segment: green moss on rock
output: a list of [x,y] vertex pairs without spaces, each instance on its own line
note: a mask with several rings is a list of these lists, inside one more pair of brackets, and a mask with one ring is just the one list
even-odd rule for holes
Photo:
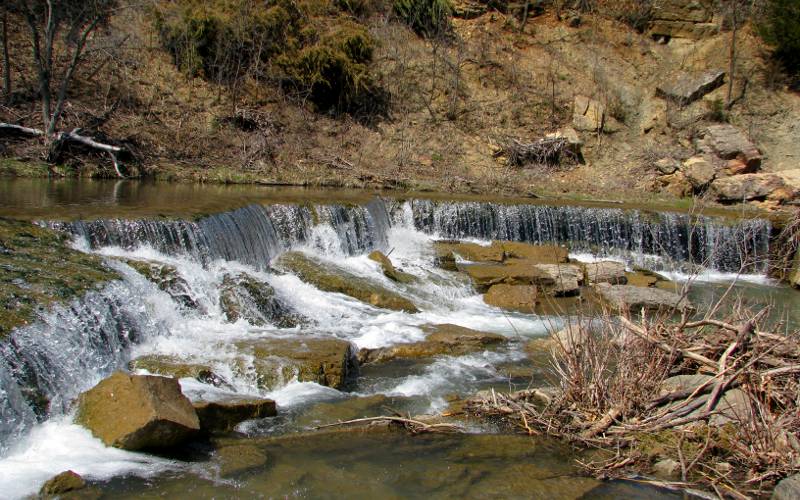
[[98,257],[73,250],[67,245],[65,236],[51,230],[26,222],[0,218],[0,307],[4,312],[0,317],[0,339],[5,338],[14,328],[30,324],[39,312],[45,311],[55,303],[66,301],[79,296],[103,282],[119,279],[119,275],[106,267]]

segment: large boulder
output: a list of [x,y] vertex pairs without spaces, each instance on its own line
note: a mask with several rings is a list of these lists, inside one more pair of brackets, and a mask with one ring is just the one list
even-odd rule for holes
[[719,31],[719,26],[713,20],[714,5],[712,0],[656,0],[653,4],[649,32],[651,36],[656,37],[664,36],[669,37],[694,39],[695,40],[711,36]]
[[269,399],[253,398],[243,398],[231,396],[220,400],[210,401],[195,401],[193,405],[199,419],[201,431],[209,433],[228,432],[233,430],[235,426],[244,421],[275,416],[277,413],[275,401]]
[[200,430],[198,417],[191,403],[182,393],[177,379],[155,376],[132,375],[116,372],[89,390],[81,394],[78,401],[77,422],[89,429],[94,436],[102,440],[106,445],[129,450],[169,448],[181,444]]
[[537,300],[537,290],[536,286],[528,285],[519,285],[497,284],[490,287],[483,297],[485,303],[508,310],[532,314],[534,311]]
[[451,324],[424,326],[423,330],[429,333],[425,340],[413,343],[399,344],[389,347],[373,349],[360,349],[359,354],[359,361],[364,364],[388,361],[397,358],[425,358],[440,355],[460,355],[483,350],[487,348],[507,341],[506,337],[498,334],[477,331]]
[[573,111],[573,127],[579,131],[587,131],[592,132],[602,130],[605,122],[605,108],[603,104],[597,101],[581,95],[577,95],[574,100]]
[[626,269],[625,264],[614,261],[600,261],[585,264],[586,277],[590,284],[602,283],[623,284],[627,284]]
[[252,324],[257,326],[272,325],[280,327],[294,327],[302,322],[300,316],[295,313],[277,297],[273,288],[268,284],[259,280],[252,276],[245,273],[239,273],[235,275],[225,275],[220,290],[220,307],[227,320],[233,322],[243,318]]
[[336,265],[322,261],[301,252],[288,252],[281,255],[276,262],[277,267],[296,274],[300,279],[324,291],[344,294],[377,307],[414,313],[418,312],[417,308],[411,301],[399,294],[365,278],[356,275]]
[[701,156],[696,156],[686,160],[683,164],[682,169],[684,175],[694,189],[699,191],[707,188],[714,180],[716,176],[716,170],[713,164],[707,159]]
[[284,384],[296,377],[300,382],[312,382],[338,389],[342,388],[357,374],[358,368],[353,347],[349,342],[337,338],[293,337],[291,338],[266,338],[241,341],[234,343],[242,356],[237,368],[245,375],[253,375],[259,387],[269,390]]
[[617,285],[601,284],[594,287],[601,302],[617,310],[628,310],[632,312],[638,312],[644,309],[648,311],[680,311],[692,308],[692,304],[684,297],[675,293],[657,288],[649,288],[627,285]]
[[215,373],[210,365],[206,363],[198,363],[178,358],[174,356],[164,355],[152,354],[139,357],[133,360],[128,363],[128,368],[133,371],[138,370],[145,370],[153,374],[177,378],[194,378],[201,382],[217,386],[227,385],[226,381]]
[[673,79],[667,79],[662,83],[657,86],[657,95],[669,99],[676,101],[682,104],[687,104],[700,98],[724,84],[725,71],[714,71],[709,71],[698,74],[682,74]]
[[746,174],[715,179],[711,185],[710,189],[718,201],[725,203],[732,203],[766,199],[778,191],[785,189],[785,184],[782,178],[776,174],[765,173],[761,174]]
[[745,135],[742,131],[730,124],[716,124],[708,127],[699,135],[698,144],[699,148],[712,153],[721,159],[731,161],[735,160],[741,163],[742,167],[728,166],[734,174],[753,173],[761,167],[762,155],[758,149]]
[[771,497],[771,500],[797,500],[800,496],[800,474],[795,474],[780,481],[776,486]]
[[537,264],[533,266],[548,278],[553,281],[553,285],[545,286],[543,290],[546,293],[557,296],[571,296],[580,294],[580,287],[583,283],[584,277],[583,271],[580,266],[573,264]]
[[390,259],[386,255],[379,251],[374,251],[368,255],[369,259],[377,262],[380,266],[384,275],[391,280],[401,283],[411,283],[415,281],[415,277],[412,275],[396,269]]

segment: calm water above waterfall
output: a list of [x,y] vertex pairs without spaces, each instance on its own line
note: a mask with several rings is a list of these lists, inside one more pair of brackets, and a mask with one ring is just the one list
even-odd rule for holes
[[[735,220],[670,212],[654,213],[628,208],[387,198],[342,191],[293,201],[288,194],[259,197],[254,190],[203,189],[165,185],[162,198],[157,188],[129,183],[113,189],[71,186],[59,197],[54,186],[34,185],[0,201],[0,211],[10,216],[26,210],[38,223],[70,234],[77,248],[100,255],[124,278],[42,314],[40,322],[16,330],[0,347],[0,497],[16,498],[36,492],[44,479],[69,468],[90,479],[109,497],[139,496],[143,491],[169,497],[190,493],[200,498],[242,495],[318,497],[337,490],[346,496],[481,496],[488,492],[506,492],[499,496],[565,498],[619,496],[650,498],[667,493],[621,484],[603,484],[575,476],[569,449],[523,437],[495,435],[497,430],[473,422],[469,436],[412,438],[402,435],[364,435],[337,433],[323,437],[298,433],[335,420],[386,413],[385,406],[412,415],[445,411],[454,395],[467,396],[479,390],[544,384],[547,374],[533,369],[522,348],[527,340],[545,335],[562,321],[555,317],[506,312],[485,304],[463,275],[438,268],[434,262],[434,239],[462,239],[485,243],[497,239],[568,245],[574,259],[608,258],[662,272],[677,281],[699,275],[692,297],[703,303],[742,272],[744,294],[758,303],[798,304],[794,293],[764,278],[771,227],[767,220]],[[191,456],[165,458],[107,448],[71,420],[74,397],[132,359],[149,355],[167,356],[210,368],[226,382],[222,387],[182,378],[182,390],[191,398],[213,398],[232,393],[270,397],[278,402],[279,416],[245,424],[238,439],[266,453],[270,460],[234,481],[220,476],[220,457],[201,447]],[[303,335],[347,340],[358,348],[376,348],[423,340],[425,325],[452,324],[505,336],[510,341],[499,349],[364,367],[356,381],[341,390],[288,378],[266,388],[251,377],[254,360],[235,348],[240,341]],[[289,272],[277,272],[269,265],[287,250],[298,250],[410,299],[421,311],[416,313],[380,309],[341,294],[321,291]],[[231,277],[246,275],[271,287],[280,306],[266,315],[254,309],[232,321],[222,306],[221,294]],[[180,289],[159,287],[130,265],[142,260],[167,265],[180,279]],[[367,255],[372,249],[387,252],[396,266],[417,279],[410,284],[392,282]],[[169,218],[157,217],[156,210],[177,192],[188,201],[184,212],[172,203]],[[525,480],[509,485],[510,470]],[[82,202],[93,215],[80,218]],[[0,192],[15,191],[6,182]]]

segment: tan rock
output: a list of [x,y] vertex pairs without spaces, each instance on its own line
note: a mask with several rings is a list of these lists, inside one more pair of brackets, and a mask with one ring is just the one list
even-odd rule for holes
[[287,382],[295,377],[301,382],[313,382],[338,389],[343,388],[349,380],[357,371],[357,362],[355,358],[353,346],[345,340],[331,338],[303,337],[289,338],[268,338],[240,341],[235,344],[241,353],[247,355],[247,359],[253,358],[252,365],[242,362],[239,368],[245,375],[252,370],[255,374],[259,387],[269,390]]
[[676,78],[665,79],[661,84],[657,86],[657,95],[680,102],[682,104],[687,104],[701,98],[708,93],[723,85],[725,76],[725,72],[721,71],[709,71],[698,74],[691,74],[685,73],[680,75]]
[[494,244],[485,246],[474,243],[462,242],[441,241],[434,244],[437,254],[444,254],[453,253],[468,261],[475,262],[501,262],[505,259],[503,249],[500,245]]
[[197,432],[200,427],[197,415],[191,403],[181,392],[177,379],[154,376],[138,376],[117,372],[79,396],[77,421],[87,428],[107,445],[130,450],[168,448],[180,444]]
[[460,269],[472,279],[476,289],[483,294],[492,286],[498,284],[521,285],[538,285],[552,287],[556,284],[551,275],[540,269],[529,261],[519,259],[514,259],[504,264],[478,264],[462,266]]
[[534,313],[536,303],[537,291],[537,287],[530,285],[516,285],[498,284],[490,287],[484,296],[484,302],[490,305],[513,311],[521,312],[530,314]]
[[422,328],[429,334],[424,341],[396,345],[384,348],[370,349],[361,349],[359,353],[359,361],[365,364],[383,362],[398,358],[410,359],[430,357],[443,354],[460,355],[484,350],[490,347],[507,341],[506,337],[497,334],[477,331],[451,324],[443,324],[441,325],[430,325]]
[[379,263],[385,276],[394,281],[402,283],[410,283],[415,281],[415,277],[413,275],[397,270],[390,259],[386,255],[379,251],[374,251],[368,255],[369,259]]
[[223,378],[215,374],[211,366],[204,363],[195,363],[172,356],[151,354],[139,357],[129,362],[128,366],[130,370],[145,370],[153,374],[177,378],[194,378],[202,382],[217,386],[226,384]]
[[711,190],[718,200],[722,202],[741,202],[761,199],[765,199],[775,191],[786,187],[782,178],[779,175],[763,173],[765,174],[746,174],[723,178],[715,179],[711,185]]
[[215,453],[216,457],[220,464],[220,477],[227,478],[240,475],[247,472],[263,468],[268,463],[268,458],[267,453],[255,446],[246,444],[236,444],[219,447]]
[[570,296],[579,294],[580,287],[583,283],[583,271],[580,266],[572,264],[536,264],[534,267],[541,272],[548,278],[553,281],[553,285],[544,285],[542,288],[543,292],[552,294],[558,296]]
[[602,302],[611,307],[618,310],[628,310],[637,314],[643,309],[647,311],[664,311],[692,309],[692,305],[688,299],[675,293],[657,288],[647,288],[628,285],[615,285],[601,284],[596,286],[597,295]]
[[698,145],[702,148],[706,148],[723,160],[738,160],[745,165],[744,171],[738,173],[753,173],[761,166],[762,156],[758,149],[745,135],[742,131],[730,124],[717,124],[707,127],[701,134]]
[[626,269],[625,264],[614,261],[599,261],[601,262],[586,263],[585,267],[587,279],[590,284],[602,283],[623,284],[627,284]]
[[644,135],[654,130],[660,130],[666,128],[668,122],[667,117],[667,104],[664,100],[655,98],[647,98],[643,100],[640,109],[640,116],[639,125],[640,133]]
[[580,95],[575,97],[573,109],[573,127],[579,131],[597,131],[602,129],[605,121],[605,108],[601,102]]
[[714,167],[711,162],[701,156],[696,156],[686,160],[683,164],[682,170],[686,178],[695,190],[701,190],[706,188],[716,178],[716,172]]
[[68,470],[57,475],[47,481],[41,488],[39,494],[42,497],[57,496],[66,493],[82,489],[86,487],[86,483],[80,475],[71,470]]
[[567,247],[552,245],[538,245],[520,242],[504,241],[500,241],[496,243],[501,246],[507,258],[532,260],[534,263],[551,264],[567,263],[569,259],[569,253]]
[[201,430],[208,433],[229,432],[233,430],[235,426],[244,421],[275,416],[277,413],[275,401],[268,399],[231,397],[222,400],[214,401],[195,401],[193,405],[199,419]]

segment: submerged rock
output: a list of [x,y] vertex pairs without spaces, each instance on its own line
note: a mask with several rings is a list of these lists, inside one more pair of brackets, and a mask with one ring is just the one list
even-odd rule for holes
[[483,297],[485,303],[508,310],[532,314],[535,308],[537,300],[537,290],[536,286],[528,285],[516,285],[498,284],[490,287]]
[[242,362],[239,368],[245,372],[252,370],[259,386],[265,389],[272,389],[289,381],[295,377],[302,382],[313,382],[338,389],[343,388],[352,376],[357,375],[358,367],[353,347],[348,341],[333,338],[296,337],[292,338],[267,338],[236,342],[236,346],[243,355],[252,356],[252,364]]
[[277,266],[295,274],[302,280],[324,291],[344,294],[377,307],[414,313],[418,312],[417,308],[411,301],[397,293],[378,284],[356,275],[342,268],[299,252],[287,252],[280,256],[276,263]]
[[39,495],[44,497],[55,496],[82,489],[86,487],[86,483],[80,475],[71,470],[68,470],[53,477],[44,483],[40,490]]
[[423,330],[429,333],[425,340],[413,343],[399,344],[388,347],[373,349],[361,349],[358,354],[359,360],[363,364],[383,362],[398,358],[410,359],[431,357],[444,354],[455,355],[460,355],[483,350],[491,346],[506,342],[507,340],[503,335],[478,331],[450,324],[424,326]]
[[368,258],[379,263],[385,276],[394,281],[401,283],[413,283],[416,279],[413,275],[397,270],[390,259],[386,255],[379,251],[374,251],[368,255]]
[[182,394],[177,379],[155,376],[129,375],[118,371],[79,396],[77,422],[89,429],[94,436],[102,440],[106,445],[133,451],[147,449],[169,448],[180,444],[200,430],[198,417],[190,401]]
[[145,370],[151,373],[166,376],[177,378],[194,378],[204,383],[219,386],[229,385],[223,378],[214,373],[210,365],[182,360],[176,357],[165,355],[152,354],[139,357],[130,361],[128,365],[130,370]]
[[624,264],[616,261],[601,261],[585,264],[586,275],[589,283],[594,284],[598,283],[627,284],[626,269]]
[[275,416],[277,413],[275,401],[268,399],[231,397],[222,400],[214,401],[195,401],[193,405],[199,419],[201,431],[209,433],[226,432],[232,431],[236,425],[246,420],[258,419]]
[[167,293],[180,304],[190,309],[198,309],[198,304],[192,296],[190,288],[186,280],[182,278],[175,267],[163,263],[147,260],[123,259],[123,261],[154,284],[161,290]]
[[224,478],[234,477],[266,466],[268,459],[267,453],[254,445],[242,444],[234,444],[220,447],[215,452],[216,457],[219,462],[220,472],[220,476]]
[[649,288],[627,285],[615,285],[601,284],[596,287],[597,294],[602,302],[618,310],[628,310],[632,312],[638,312],[644,309],[648,311],[664,311],[692,309],[692,305],[688,299],[672,292],[656,288]]
[[220,306],[228,321],[233,322],[243,318],[254,325],[263,326],[268,324],[280,327],[290,328],[301,324],[301,318],[277,298],[274,290],[269,284],[265,283],[246,273],[240,273],[236,275],[226,275],[223,279],[220,295]]

